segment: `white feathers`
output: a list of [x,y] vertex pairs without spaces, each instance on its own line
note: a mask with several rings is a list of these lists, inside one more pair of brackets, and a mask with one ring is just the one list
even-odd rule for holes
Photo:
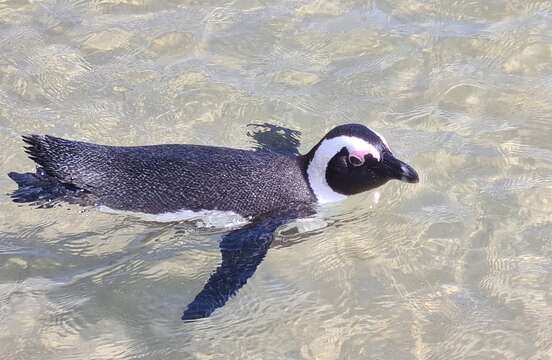
[[387,141],[383,135],[382,135],[378,132],[376,130],[370,129],[375,135],[377,135],[387,148],[390,152],[391,151],[390,147]]
[[307,168],[308,179],[311,187],[319,203],[325,203],[339,201],[344,199],[348,196],[335,192],[328,184],[326,178],[326,172],[329,161],[345,146],[349,152],[362,151],[370,154],[379,161],[381,160],[381,155],[377,148],[373,145],[364,140],[357,137],[347,136],[340,136],[323,140],[320,145],[316,150],[312,159]]
[[174,212],[168,212],[157,214],[152,214],[137,212],[118,210],[113,209],[106,206],[101,205],[96,208],[101,212],[115,214],[126,215],[139,218],[145,221],[160,222],[168,222],[191,221],[195,222],[198,227],[205,227],[226,228],[246,224],[249,220],[234,212],[229,211],[209,210],[194,211],[184,209]]

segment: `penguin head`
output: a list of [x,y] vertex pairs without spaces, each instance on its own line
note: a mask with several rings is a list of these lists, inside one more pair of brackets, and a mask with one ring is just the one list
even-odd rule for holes
[[307,161],[306,170],[309,183],[319,202],[324,203],[342,200],[348,196],[376,188],[390,180],[395,179],[411,183],[419,182],[418,174],[412,167],[396,158],[393,154],[385,138],[377,132],[361,124],[348,124],[338,126],[330,131],[305,157]]

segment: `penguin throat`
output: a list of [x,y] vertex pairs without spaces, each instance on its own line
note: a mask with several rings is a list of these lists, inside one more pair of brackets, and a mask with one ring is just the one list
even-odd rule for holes
[[361,150],[369,153],[379,160],[381,156],[379,152],[374,146],[359,138],[346,136],[340,136],[323,140],[314,151],[314,154],[307,166],[307,175],[309,184],[319,203],[329,203],[344,200],[349,196],[336,191],[328,184],[327,175],[328,165],[333,157],[344,147],[350,151],[357,151]]

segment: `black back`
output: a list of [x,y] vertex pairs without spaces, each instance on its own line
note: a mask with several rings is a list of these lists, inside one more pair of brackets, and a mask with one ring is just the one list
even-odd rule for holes
[[106,146],[66,140],[49,136],[33,136],[24,138],[30,146],[26,149],[31,158],[44,168],[47,174],[65,183],[74,185],[94,195],[98,205],[104,205],[114,209],[156,214],[187,209],[196,211],[204,209],[211,210],[233,211],[244,216],[251,216],[295,203],[309,203],[315,200],[306,180],[301,158],[281,155],[275,153],[196,145],[160,145],[133,147]]

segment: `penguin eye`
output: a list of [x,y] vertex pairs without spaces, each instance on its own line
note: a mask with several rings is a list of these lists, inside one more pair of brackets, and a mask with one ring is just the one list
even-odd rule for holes
[[349,161],[351,164],[352,165],[356,167],[360,166],[364,164],[364,159],[356,155],[349,155]]

